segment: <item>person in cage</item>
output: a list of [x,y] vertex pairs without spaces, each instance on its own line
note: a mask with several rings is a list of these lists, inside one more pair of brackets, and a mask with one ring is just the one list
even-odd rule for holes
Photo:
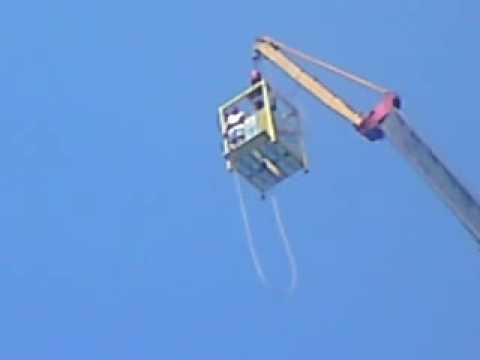
[[[260,87],[250,94],[249,98],[253,103],[256,110],[261,110],[264,105],[264,101],[262,91]],[[263,77],[260,71],[253,69],[250,74],[250,82],[251,86],[256,84],[263,80]],[[272,111],[275,111],[276,107],[276,102],[274,96],[273,97],[270,86],[267,82],[267,87],[268,95],[270,96],[271,106]]]
[[235,106],[229,113],[226,117],[226,135],[229,145],[233,148],[238,147],[245,139],[245,126],[244,128],[246,116],[245,112],[241,111]]
[[[262,89],[259,87],[249,96],[250,99],[253,103],[256,110],[258,110],[262,109],[264,104],[263,99]],[[261,74],[258,70],[254,69],[253,69],[250,74],[250,82],[251,86],[252,86],[258,83],[263,79]]]

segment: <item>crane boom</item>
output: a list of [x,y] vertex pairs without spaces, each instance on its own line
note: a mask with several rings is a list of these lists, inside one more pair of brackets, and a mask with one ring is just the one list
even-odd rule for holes
[[356,126],[360,126],[363,120],[362,116],[357,112],[347,103],[326,86],[317,79],[308,73],[286,56],[278,47],[274,42],[264,38],[259,38],[255,44],[255,50],[279,67],[295,81],[305,88],[309,92],[320,100],[320,101]]
[[[407,124],[398,110],[400,106],[400,100],[397,95],[370,82],[327,63],[316,59],[267,37],[256,39],[254,47],[257,53],[268,59],[319,100],[355,126],[357,130],[370,140],[376,140],[385,136],[407,161],[411,163],[431,186],[480,245],[480,205],[478,201],[438,157],[434,154],[432,150]],[[384,94],[384,98],[368,115],[364,117],[325,85],[294,62],[285,53],[296,55],[371,89]]]
[[395,111],[388,115],[386,119],[380,125],[385,133],[386,137],[399,152],[419,173],[428,182],[464,226],[471,234],[480,246],[480,206],[477,200],[459,180],[435,154],[432,150],[420,137],[414,130],[410,128],[400,112]]

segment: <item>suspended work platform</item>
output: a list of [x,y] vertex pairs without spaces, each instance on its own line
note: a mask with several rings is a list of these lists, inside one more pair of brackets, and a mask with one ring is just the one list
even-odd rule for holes
[[261,192],[265,193],[273,187],[298,171],[307,169],[307,161],[304,146],[300,114],[293,105],[279,95],[275,95],[266,80],[262,79],[232,99],[228,101],[219,108],[219,126],[223,140],[223,153],[228,171],[236,171],[245,179]]

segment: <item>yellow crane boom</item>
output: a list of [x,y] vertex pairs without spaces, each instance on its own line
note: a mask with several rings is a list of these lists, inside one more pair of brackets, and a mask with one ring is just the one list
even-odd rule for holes
[[303,69],[282,52],[281,48],[272,40],[268,38],[259,38],[255,43],[254,48],[257,52],[280,68],[294,80],[323,103],[356,126],[360,126],[363,120],[362,115],[354,110],[349,104],[337,95],[324,84]]
[[[289,47],[268,37],[257,38],[254,47],[256,52],[273,63],[324,104],[355,126],[358,131],[370,140],[375,140],[385,137],[389,139],[392,144],[419,172],[451,210],[480,245],[480,203],[472,194],[435,154],[431,148],[408,126],[402,115],[398,110],[400,106],[400,99],[396,94],[353,74],[320,60],[314,58],[298,50]],[[294,55],[317,65],[384,95],[383,100],[376,105],[372,111],[363,116],[321,82],[289,58],[287,54]]]

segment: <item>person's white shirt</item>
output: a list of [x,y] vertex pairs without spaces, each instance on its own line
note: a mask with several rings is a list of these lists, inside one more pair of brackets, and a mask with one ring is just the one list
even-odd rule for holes
[[239,111],[239,112],[231,114],[228,115],[226,120],[228,128],[229,127],[231,127],[241,123],[243,123],[243,122],[245,118],[245,114],[243,111]]
[[245,112],[241,111],[228,115],[226,119],[227,127],[227,137],[232,144],[236,143],[239,138],[244,137],[244,123],[246,116]]

